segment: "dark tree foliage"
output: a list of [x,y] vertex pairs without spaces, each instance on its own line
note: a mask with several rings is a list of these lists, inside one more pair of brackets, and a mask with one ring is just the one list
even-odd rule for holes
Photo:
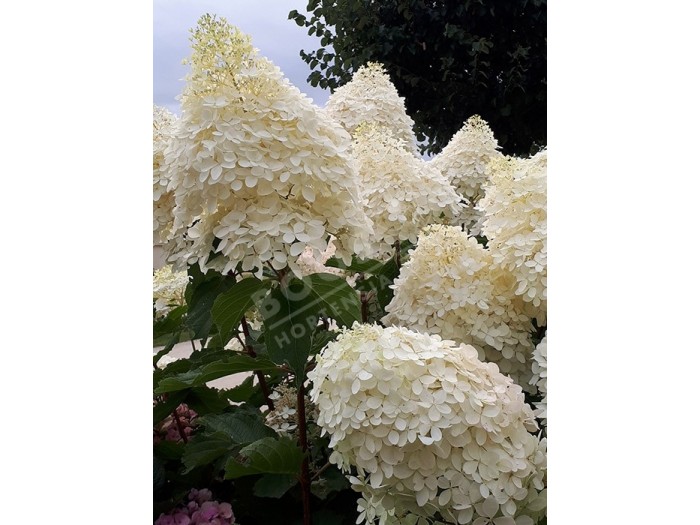
[[294,10],[289,15],[297,24],[308,28],[308,34],[320,37],[321,49],[299,53],[312,70],[308,80],[312,85],[333,90],[349,81],[353,72],[369,61],[383,63],[400,94],[406,98],[407,113],[415,120],[418,141],[428,140],[424,151],[435,153],[440,151],[469,116],[479,114],[490,124],[505,154],[528,154],[546,144],[546,0],[436,0],[309,0],[306,15]]

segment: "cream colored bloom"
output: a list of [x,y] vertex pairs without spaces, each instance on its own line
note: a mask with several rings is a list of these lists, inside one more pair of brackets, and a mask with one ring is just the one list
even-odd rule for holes
[[535,415],[542,420],[543,424],[546,425],[547,413],[547,339],[546,335],[537,346],[534,351],[532,365],[533,377],[530,382],[536,385],[539,393],[543,396],[542,401],[535,403],[536,408]]
[[465,222],[470,229],[477,221],[481,213],[474,207],[483,196],[489,180],[490,170],[489,166],[492,160],[502,158],[497,141],[487,123],[477,115],[469,118],[464,125],[451,139],[445,148],[428,162],[440,171],[455,188],[457,192],[465,198],[468,203],[468,209],[465,215]]
[[409,240],[414,244],[422,228],[431,224],[457,222],[462,215],[464,208],[459,195],[439,171],[409,153],[403,145],[403,141],[386,128],[377,125],[363,124],[356,129],[353,145],[353,155],[356,159],[361,181],[360,187],[365,211],[374,223],[374,230],[371,257],[384,258],[394,252],[392,246],[395,241]]
[[164,316],[175,307],[185,305],[184,293],[189,281],[188,275],[186,271],[172,272],[172,266],[167,265],[153,272],[153,296],[155,313],[157,317]]
[[296,259],[307,246],[321,253],[326,249],[329,236],[334,235],[339,256],[349,260],[351,253],[360,253],[372,227],[361,208],[357,177],[349,153],[350,137],[285,78],[279,69],[253,49],[249,38],[223,20],[204,15],[192,35],[191,72],[181,99],[182,116],[165,153],[165,162],[171,178],[169,187],[175,196],[173,239],[185,240],[170,250],[170,260],[181,266],[198,262],[202,268],[212,268],[225,273],[241,264],[241,270],[262,272],[263,265],[269,264],[275,268],[296,267]]
[[514,294],[522,298],[526,305],[528,314],[537,319],[540,326],[546,325],[547,295],[547,183],[546,178],[547,152],[543,151],[528,159],[506,158],[492,162],[492,178],[484,197],[477,206],[483,215],[482,233],[486,236],[496,264],[513,275],[516,280]]
[[171,191],[167,191],[168,181],[168,173],[163,168],[164,152],[177,119],[177,117],[164,108],[154,105],[153,110],[153,244],[161,244],[166,242],[172,228],[173,221],[174,197]]
[[515,284],[514,277],[494,264],[494,257],[491,250],[485,248],[458,227],[436,225],[426,228],[393,285],[394,297],[387,307],[387,315],[381,320],[386,325],[395,324],[474,346],[479,352],[479,358],[498,364],[501,372],[508,375],[526,390],[535,392],[529,382],[532,375],[530,361],[534,348],[530,336],[532,329],[530,317],[523,313],[523,301],[511,294]]
[[416,138],[413,130],[414,122],[406,113],[403,97],[399,97],[396,89],[382,65],[371,62],[361,67],[355,72],[351,81],[337,89],[329,98],[325,108],[326,114],[342,125],[345,130],[354,135],[356,128],[364,122],[371,123],[390,129],[395,136],[403,141],[401,146],[417,156]]
[[440,519],[446,523],[465,524],[479,517],[540,517],[545,496],[545,444],[532,434],[537,428],[531,408],[525,403],[522,389],[498,371],[496,364],[480,362],[475,348],[403,328],[356,324],[352,330],[345,330],[317,356],[317,365],[308,376],[312,382],[311,399],[319,408],[318,425],[330,435],[331,462],[354,474],[350,479],[355,489],[362,492],[359,522],[413,523],[411,515]]

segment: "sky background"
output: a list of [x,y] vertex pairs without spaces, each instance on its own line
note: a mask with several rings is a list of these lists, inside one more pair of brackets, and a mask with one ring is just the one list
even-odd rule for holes
[[287,18],[289,11],[296,9],[304,14],[307,0],[153,0],[153,103],[168,108],[172,113],[180,114],[179,103],[176,99],[184,87],[184,78],[189,69],[181,62],[191,54],[189,29],[194,28],[199,17],[206,13],[219,15],[252,37],[253,45],[265,56],[278,66],[289,80],[304,93],[311,97],[317,105],[324,106],[331,92],[310,86],[306,81],[311,70],[298,54],[301,49],[308,51],[320,47],[319,38],[307,36],[307,30]]

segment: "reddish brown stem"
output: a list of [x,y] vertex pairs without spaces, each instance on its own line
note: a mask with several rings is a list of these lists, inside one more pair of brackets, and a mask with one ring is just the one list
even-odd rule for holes
[[303,525],[311,525],[311,481],[309,469],[309,462],[305,407],[304,388],[303,383],[299,387],[297,394],[297,418],[299,433],[299,442],[304,455],[300,477],[300,484],[302,493],[303,513]]
[[[270,397],[270,390],[263,374],[261,371],[254,371],[262,390],[265,401],[271,412],[274,409],[274,405]],[[245,316],[242,316],[241,326],[244,333],[246,343],[245,348],[247,352],[251,357],[255,358],[256,354],[252,347],[247,343],[251,338],[247,322]]]
[[368,310],[368,298],[366,292],[361,292],[360,301],[361,299],[361,314],[362,322],[364,323],[368,323],[368,317],[369,319]]

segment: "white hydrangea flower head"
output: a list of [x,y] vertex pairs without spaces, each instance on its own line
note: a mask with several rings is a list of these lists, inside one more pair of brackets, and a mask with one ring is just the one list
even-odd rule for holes
[[537,428],[532,410],[525,402],[522,389],[509,378],[501,374],[495,364],[480,362],[476,348],[403,328],[355,324],[352,330],[346,329],[317,356],[317,365],[308,376],[312,380],[311,399],[319,408],[318,425],[330,435],[331,461],[346,472],[356,472],[351,481],[362,493],[360,504],[365,524],[374,523],[376,518],[385,523],[416,523],[411,516],[440,519],[446,523],[465,524],[481,517],[538,518],[544,510],[546,462],[543,445],[533,433]]
[[418,157],[417,142],[413,130],[414,122],[406,113],[404,98],[400,97],[389,76],[381,64],[371,62],[361,67],[354,73],[351,81],[340,87],[330,96],[324,109],[326,113],[353,136],[358,126],[364,122],[374,123],[389,129],[402,141],[402,146]]
[[438,169],[468,202],[468,209],[465,215],[465,223],[471,228],[478,220],[480,213],[474,206],[484,195],[485,188],[489,180],[491,160],[503,157],[498,150],[499,146],[488,124],[477,115],[469,118],[460,130],[452,137],[450,141],[441,152],[428,162]]
[[165,108],[154,105],[153,110],[153,241],[155,245],[165,243],[170,234],[173,222],[173,209],[175,204],[173,192],[168,190],[168,173],[163,168],[164,153],[168,140],[178,118]]
[[542,401],[535,403],[536,410],[534,412],[537,417],[546,425],[547,413],[547,338],[546,333],[544,337],[536,347],[533,356],[532,366],[533,376],[531,383],[536,385],[539,393],[542,395]]
[[447,180],[438,170],[407,152],[402,145],[403,141],[386,128],[370,124],[363,124],[357,128],[354,138],[353,154],[356,159],[361,181],[361,193],[366,212],[373,222],[374,230],[371,257],[383,258],[393,253],[395,241],[408,240],[415,243],[422,228],[430,224],[458,222],[464,210],[461,198]]
[[530,316],[537,319],[540,326],[546,325],[547,293],[547,182],[546,178],[547,154],[545,150],[528,159],[506,158],[493,161],[491,182],[478,206],[483,216],[482,233],[486,236],[496,264],[514,275],[516,280],[515,294],[523,299]]
[[381,320],[384,324],[402,326],[474,346],[479,352],[479,358],[498,364],[501,372],[508,375],[530,393],[536,390],[528,383],[532,375],[530,364],[534,348],[530,336],[532,330],[531,319],[523,313],[522,301],[511,293],[515,279],[493,263],[493,254],[457,226],[433,225],[425,229],[393,284],[394,296],[386,309],[387,315]]
[[184,292],[189,282],[189,277],[186,271],[173,271],[172,265],[167,265],[153,272],[153,296],[155,313],[158,318],[167,315],[174,308],[185,304]]
[[371,226],[361,206],[357,176],[350,154],[351,138],[285,78],[277,67],[256,52],[248,37],[222,19],[204,15],[192,35],[193,54],[190,59],[191,71],[181,98],[182,116],[164,155],[176,201],[173,237],[186,241],[170,251],[170,261],[182,266],[196,262],[204,269],[212,268],[225,273],[241,264],[241,270],[262,272],[263,265],[269,264],[278,270],[288,266],[296,269],[296,259],[308,245],[319,252],[326,250],[328,237],[334,235],[339,256],[349,261],[351,253],[362,253],[363,241],[371,233]]

